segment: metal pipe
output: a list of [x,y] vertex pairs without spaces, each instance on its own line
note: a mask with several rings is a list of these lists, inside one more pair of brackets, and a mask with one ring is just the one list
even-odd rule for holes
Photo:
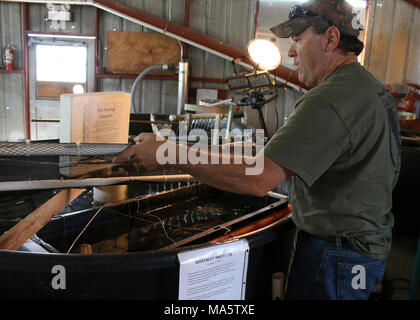
[[52,0],[6,0],[4,1],[11,2],[30,3],[41,3],[50,4],[48,3],[55,4],[60,4],[79,5],[92,5],[94,1],[88,0],[56,0],[58,1]]
[[98,81],[97,77],[98,57],[98,49],[99,25],[99,11],[96,7],[95,12],[95,30],[94,49],[94,80],[93,91],[96,92],[98,91]]
[[22,37],[23,37],[24,61],[24,93],[25,125],[25,136],[27,140],[31,140],[31,132],[30,111],[29,85],[29,68],[28,45],[26,32],[28,27],[29,21],[29,10],[27,4],[23,4],[22,7],[23,33]]
[[177,111],[177,115],[182,115],[184,110],[185,101],[187,100],[188,94],[188,62],[184,61],[180,61],[179,64],[178,73],[179,71],[178,78],[178,94]]
[[53,156],[114,156],[129,148],[132,144],[121,144],[111,143],[107,144],[101,143],[63,143],[47,142],[35,143],[7,142],[5,143],[0,143],[0,156],[15,157]]
[[0,191],[12,191],[31,190],[52,189],[97,186],[102,186],[124,184],[134,182],[176,182],[197,181],[197,179],[190,175],[184,174],[177,175],[167,175],[145,176],[119,177],[97,178],[76,179],[56,180],[41,180],[19,181],[14,181],[0,182]]

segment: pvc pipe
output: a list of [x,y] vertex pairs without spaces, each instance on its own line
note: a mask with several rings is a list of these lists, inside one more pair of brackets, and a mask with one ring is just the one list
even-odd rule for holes
[[140,73],[134,82],[132,87],[131,90],[131,104],[130,109],[132,113],[135,113],[136,112],[135,103],[135,93],[134,95],[137,86],[146,74],[153,70],[160,69],[164,69],[164,65],[160,64],[161,65],[155,65],[147,67],[147,68]]
[[272,276],[272,300],[284,300],[284,292],[285,274],[282,272],[274,272]]
[[140,181],[147,182],[173,182],[196,181],[198,180],[191,175],[183,174],[177,175],[167,175],[145,176],[121,177],[99,178],[76,179],[56,180],[41,180],[19,181],[14,181],[0,182],[0,191],[11,191],[28,190],[51,189],[80,187],[113,185]]

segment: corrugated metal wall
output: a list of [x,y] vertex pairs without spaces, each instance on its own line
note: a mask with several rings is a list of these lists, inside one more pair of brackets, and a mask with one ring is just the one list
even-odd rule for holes
[[[394,91],[407,92],[406,81],[420,83],[420,43],[418,42],[420,29],[420,10],[402,0],[372,0],[369,19],[365,58],[365,65],[382,81],[393,86]],[[235,46],[244,48],[246,44],[254,35],[257,0],[191,0],[189,27]],[[0,140],[16,141],[25,137],[24,118],[23,73],[0,73]],[[136,94],[139,112],[150,112],[170,114],[176,112],[178,81],[162,80],[144,80]],[[16,47],[16,57],[15,68],[21,69],[23,65],[22,32],[22,4],[0,1],[0,44],[2,48],[9,42]],[[190,60],[191,77],[221,79],[233,74],[233,69],[230,62],[189,45],[188,56]],[[126,4],[180,24],[184,23],[184,0],[125,0]],[[277,126],[281,126],[291,111],[294,103],[300,94],[294,90],[278,88],[278,99],[263,108],[270,134]],[[98,44],[100,65],[106,66],[106,32],[111,30],[122,31],[150,31],[144,27],[106,12],[99,10],[100,23]],[[72,6],[74,21],[68,24],[64,32],[90,34],[95,33],[95,8],[88,6]],[[30,30],[38,32],[50,32],[50,23],[45,20],[47,12],[45,4],[29,4]],[[32,86],[31,111],[32,118],[58,115],[59,101],[35,101]],[[124,79],[107,78],[98,80],[98,91],[120,90],[130,92],[134,79]],[[58,131],[45,125],[37,125],[33,130],[32,139],[50,138]],[[190,82],[191,87],[214,89],[226,88],[223,84],[217,83]],[[249,124],[259,128],[257,112],[247,107]]]
[[[244,48],[249,40],[252,39],[255,26],[255,13],[257,0],[195,0],[190,2],[190,12],[189,27],[194,30],[202,32],[222,41],[235,46]],[[164,80],[148,80],[142,82],[136,94],[135,101],[140,103],[137,107],[138,112],[151,112],[173,114],[177,112],[177,95],[178,85],[176,81]],[[190,67],[190,77],[223,79],[234,73],[230,62],[189,45],[188,52]],[[160,1],[152,0],[138,1],[124,1],[133,7],[180,24],[184,24],[185,0]],[[100,56],[106,66],[106,31],[112,30],[119,31],[149,31],[148,29],[132,22],[128,21],[106,12],[101,12],[100,25]],[[104,91],[120,90],[130,92],[134,79],[102,79],[99,83],[99,90]],[[223,84],[190,82],[190,88],[222,89],[226,88]]]
[[[135,99],[137,112],[146,113],[160,113],[165,114],[176,113],[177,103],[178,86],[177,81],[167,80],[143,80],[138,87]],[[135,8],[180,24],[184,23],[184,0],[157,1],[149,0],[135,1],[137,0],[127,0],[125,3]],[[100,14],[99,39],[99,63],[106,67],[106,35],[107,31],[117,31],[148,32],[150,30],[140,25],[116,16],[107,12],[101,11]],[[100,79],[98,83],[98,91],[121,91],[130,92],[135,79],[121,79]]]
[[[0,141],[14,141],[25,138],[23,87],[23,73],[0,73]],[[1,54],[3,57],[3,49],[8,43],[16,48],[15,61],[15,68],[21,70],[23,65],[22,52],[22,36],[21,5],[16,3],[0,2],[0,38]],[[2,69],[4,67],[2,61]]]

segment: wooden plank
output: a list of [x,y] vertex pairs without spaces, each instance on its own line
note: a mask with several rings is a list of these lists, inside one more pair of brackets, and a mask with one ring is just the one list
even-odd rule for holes
[[37,98],[60,98],[61,94],[72,94],[73,92],[73,87],[78,84],[82,86],[86,92],[86,84],[84,83],[61,82],[47,81],[37,81]]
[[366,17],[365,21],[364,40],[363,38],[364,45],[364,49],[360,55],[361,63],[365,68],[369,69],[370,56],[372,40],[373,39],[374,21],[375,16],[376,12],[376,7],[377,6],[372,3],[370,3],[366,12],[367,17]]
[[100,60],[99,65],[106,66],[107,62],[107,49],[108,49],[106,44],[107,40],[106,39],[107,31],[111,30],[116,31],[122,31],[122,25],[125,20],[114,14],[110,13],[106,11],[100,10],[99,29],[99,49],[101,52],[99,56]]
[[[178,64],[180,60],[180,46],[177,40],[156,32],[127,32],[107,31],[107,72],[122,74],[139,74],[149,66],[161,64]],[[173,75],[174,71],[160,70],[155,70],[147,74],[160,75]]]
[[32,236],[46,225],[50,220],[54,216],[63,210],[67,204],[71,202],[86,190],[84,189],[67,189],[59,192],[49,200],[22,220],[8,231],[1,236],[0,237],[0,249],[9,250],[17,250]]

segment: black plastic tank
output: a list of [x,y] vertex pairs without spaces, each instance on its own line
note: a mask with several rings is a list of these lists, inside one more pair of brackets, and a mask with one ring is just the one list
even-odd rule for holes
[[[83,228],[99,209],[95,207],[80,210],[77,203],[51,220],[47,225],[36,234],[37,245],[43,248],[45,252],[12,251],[0,250],[0,299],[117,299],[174,300],[178,299],[179,280],[179,269],[178,252],[215,245],[210,244],[210,240],[226,232],[223,227],[218,229],[220,216],[208,225],[207,233],[181,245],[166,249],[168,244],[159,226],[164,227],[163,223],[137,225],[136,217],[143,217],[141,210],[153,211],[165,222],[167,227],[175,224],[175,218],[182,212],[184,219],[178,223],[197,223],[204,206],[202,202],[197,203],[197,199],[215,200],[231,204],[236,202],[242,205],[232,218],[228,212],[224,224],[228,224],[231,230],[238,229],[287,206],[287,202],[274,197],[265,197],[261,198],[235,195],[198,185],[179,188],[177,192],[162,192],[158,195],[107,207],[94,219],[69,253],[65,253]],[[273,272],[282,272],[287,273],[295,231],[289,215],[272,224],[243,236],[248,241],[249,249],[245,299],[271,299],[271,281]],[[128,232],[128,249],[124,252],[81,254],[77,252],[79,244],[115,237],[124,232]],[[66,289],[53,289],[54,266],[65,267]],[[147,229],[151,236],[141,243],[133,237],[133,230]],[[188,240],[191,235],[186,234],[170,233],[175,240]],[[201,212],[192,212],[192,206],[198,206]],[[212,207],[210,211],[220,213]],[[20,250],[26,250],[25,245]]]

